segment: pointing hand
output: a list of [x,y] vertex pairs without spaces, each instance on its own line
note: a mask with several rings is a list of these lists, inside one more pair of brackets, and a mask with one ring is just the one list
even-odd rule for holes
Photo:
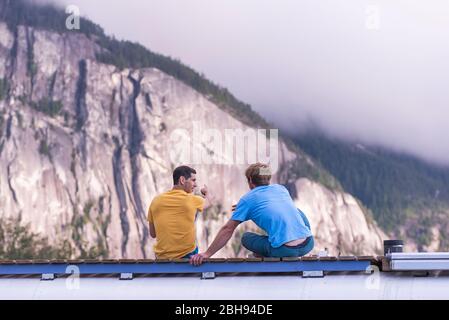
[[203,196],[207,196],[208,192],[208,189],[206,185],[204,185],[203,188],[202,187],[200,191]]

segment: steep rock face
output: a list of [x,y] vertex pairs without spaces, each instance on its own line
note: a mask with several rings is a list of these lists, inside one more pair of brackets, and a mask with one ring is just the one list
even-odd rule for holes
[[[7,97],[0,101],[0,182],[0,217],[21,217],[24,222],[30,222],[34,231],[44,234],[56,242],[61,239],[70,239],[76,248],[74,256],[94,248],[97,254],[110,257],[136,258],[153,256],[146,218],[146,212],[152,197],[171,188],[171,171],[178,165],[192,159],[196,154],[208,154],[214,159],[226,156],[220,148],[214,150],[210,141],[198,139],[195,135],[213,128],[221,140],[229,129],[247,130],[247,127],[188,86],[156,69],[122,70],[95,61],[95,53],[102,50],[94,42],[82,35],[74,33],[59,34],[21,26],[15,34],[0,22],[0,79],[5,79],[9,88]],[[299,204],[309,215],[319,240],[317,247],[340,248],[349,253],[364,251],[368,255],[379,249],[382,235],[379,229],[365,220],[362,210],[351,196],[330,191],[321,185],[302,179],[291,181],[290,165],[307,155],[290,151],[281,140],[279,146],[279,170],[274,180],[295,185]],[[243,173],[246,166],[243,161],[238,164],[196,164],[199,184],[207,184],[215,199],[215,206],[199,217],[197,223],[199,245],[203,248],[209,243],[229,216],[229,209],[247,190]],[[246,255],[237,240],[245,228],[257,229],[248,223],[246,227],[240,227],[234,240],[218,256]],[[335,242],[336,228],[344,236]],[[224,139],[222,145],[232,143]],[[173,140],[174,132],[179,139]],[[255,147],[248,143],[247,148]]]
[[354,197],[346,193],[332,191],[324,187],[317,183],[304,178],[297,179],[296,186],[298,191],[296,205],[304,211],[309,218],[312,229],[318,248],[322,249],[327,248],[332,255],[338,255],[355,254],[362,255],[366,253],[378,253],[382,251],[382,239],[387,239],[386,235],[382,232],[366,214],[360,205]]

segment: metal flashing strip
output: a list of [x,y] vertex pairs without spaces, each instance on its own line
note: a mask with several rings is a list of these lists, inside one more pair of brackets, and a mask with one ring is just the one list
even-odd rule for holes
[[389,269],[392,271],[438,271],[449,270],[449,252],[416,252],[414,253],[390,253],[386,255],[387,260],[389,264]]
[[431,260],[391,260],[390,264],[391,270],[396,271],[438,271],[449,270],[449,260],[439,260],[433,259]]
[[445,259],[449,260],[449,252],[419,252],[415,253],[389,253],[385,256],[392,260],[445,260]]
[[57,263],[35,263],[32,261],[9,261],[5,263],[0,262],[0,275],[48,274],[134,274],[200,273],[201,274],[211,272],[220,273],[279,273],[313,271],[357,271],[364,272],[371,266],[371,261],[367,259],[358,260],[328,260],[320,261],[319,259],[313,260],[283,261],[279,260],[281,259],[255,262],[243,260],[241,261],[224,260],[216,261],[210,258],[208,261],[199,266],[192,266],[186,261],[170,261],[159,262],[132,260],[126,261],[122,260],[114,262],[110,261],[105,262],[99,261],[70,260]]

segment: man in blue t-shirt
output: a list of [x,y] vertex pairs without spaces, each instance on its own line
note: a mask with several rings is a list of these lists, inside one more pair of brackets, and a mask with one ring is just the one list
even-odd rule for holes
[[195,265],[201,264],[204,258],[209,258],[226,245],[238,225],[244,221],[251,220],[265,231],[267,235],[260,235],[249,232],[244,233],[242,237],[242,245],[259,257],[297,257],[305,255],[313,249],[314,241],[308,220],[302,211],[296,208],[288,191],[284,186],[276,184],[270,185],[271,175],[269,165],[257,163],[249,166],[245,173],[250,191],[242,197],[235,207],[231,219],[222,227],[212,243],[204,253],[197,254],[191,257],[190,262]]

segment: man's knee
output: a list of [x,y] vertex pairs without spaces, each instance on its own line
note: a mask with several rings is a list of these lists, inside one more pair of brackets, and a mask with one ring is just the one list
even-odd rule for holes
[[248,248],[248,244],[250,243],[250,239],[252,238],[253,233],[249,232],[245,232],[242,236],[241,241],[242,245],[246,248]]

